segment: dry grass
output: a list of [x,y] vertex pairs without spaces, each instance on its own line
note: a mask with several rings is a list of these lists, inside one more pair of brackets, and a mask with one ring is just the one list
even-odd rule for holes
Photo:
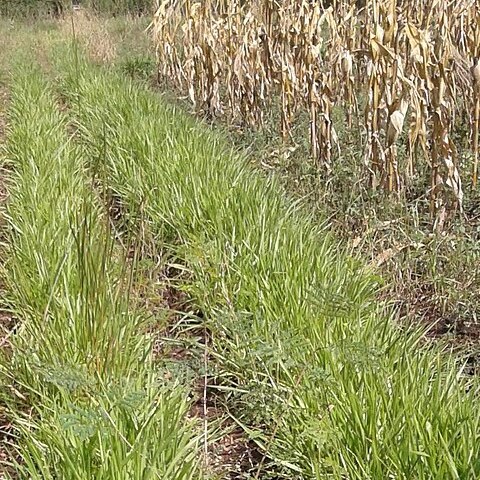
[[74,35],[80,42],[93,62],[100,64],[108,64],[113,62],[117,56],[116,41],[106,27],[105,22],[101,20],[98,16],[84,9],[74,10],[71,15],[66,16],[59,21],[59,28],[64,37],[68,37]]

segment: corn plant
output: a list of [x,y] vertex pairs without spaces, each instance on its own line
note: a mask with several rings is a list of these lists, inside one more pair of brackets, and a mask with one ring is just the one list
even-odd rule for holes
[[[427,193],[430,200],[430,211],[436,221],[462,208],[463,190],[457,147],[453,142],[451,133],[463,118],[471,118],[472,186],[477,185],[479,118],[478,91],[479,68],[480,11],[474,0],[445,3],[426,0],[390,0],[313,2],[306,0],[218,1],[160,0],[152,25],[152,31],[156,44],[160,78],[181,91],[187,91],[196,110],[212,117],[223,114],[232,122],[239,122],[262,128],[266,110],[280,104],[279,132],[286,141],[296,141],[292,136],[297,112],[306,111],[310,118],[310,142],[312,159],[319,168],[330,171],[338,138],[331,116],[332,109],[339,104],[345,111],[347,125],[362,133],[366,176],[372,188],[382,187],[389,192],[400,192],[419,172],[430,171],[430,186]],[[399,162],[398,143],[406,143],[407,157],[406,162]],[[366,98],[364,115],[358,115],[359,97]],[[463,183],[469,178],[463,171]]]

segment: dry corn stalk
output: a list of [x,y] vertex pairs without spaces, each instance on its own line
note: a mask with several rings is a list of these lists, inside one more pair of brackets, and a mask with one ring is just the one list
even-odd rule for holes
[[[213,116],[225,113],[231,121],[262,127],[267,110],[278,109],[279,130],[286,141],[292,140],[297,113],[303,111],[309,114],[311,153],[316,164],[328,172],[332,167],[336,137],[332,117],[335,106],[344,108],[347,127],[363,133],[365,155],[364,160],[372,187],[381,186],[390,192],[398,191],[427,166],[430,172],[430,203],[433,216],[440,209],[454,210],[461,205],[463,193],[456,152],[451,133],[461,119],[472,117],[472,184],[477,185],[480,91],[480,8],[475,0],[446,1],[442,0],[335,0],[328,2],[308,0],[207,0],[203,2],[188,0],[161,0],[153,22],[160,76],[189,95],[196,109]],[[400,162],[398,144],[405,141],[407,148],[406,162]],[[364,115],[358,115],[358,106],[365,104]]]

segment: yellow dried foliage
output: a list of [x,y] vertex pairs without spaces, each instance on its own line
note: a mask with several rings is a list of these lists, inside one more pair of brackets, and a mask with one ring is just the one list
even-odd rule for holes
[[[296,112],[307,111],[310,117],[310,139],[312,156],[319,168],[330,170],[337,138],[332,121],[332,107],[340,104],[345,110],[348,127],[357,127],[364,138],[364,163],[372,187],[381,186],[391,192],[400,191],[419,170],[420,163],[427,162],[431,178],[429,195],[432,215],[440,212],[461,210],[463,193],[457,153],[451,134],[455,123],[470,118],[472,157],[472,184],[477,184],[480,101],[480,7],[477,0],[459,0],[455,2],[440,0],[285,0],[159,0],[152,29],[157,49],[159,76],[187,93],[196,109],[212,116],[226,114],[231,121],[241,121],[254,126],[262,126],[265,111],[280,102],[281,110],[279,130],[286,139],[291,135]],[[397,145],[403,135],[406,139],[407,161],[399,167]],[[363,113],[358,110],[361,103],[365,106]]]
[[76,38],[80,41],[90,58],[95,62],[101,64],[110,63],[115,59],[117,54],[115,41],[107,30],[104,22],[94,14],[84,9],[73,10],[72,14],[59,20],[59,27],[66,37],[74,34]]

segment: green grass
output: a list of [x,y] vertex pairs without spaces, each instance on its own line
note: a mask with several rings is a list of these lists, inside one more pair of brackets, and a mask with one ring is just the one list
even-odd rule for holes
[[59,110],[55,97],[39,71],[30,67],[13,74],[6,157],[11,173],[5,216],[7,220],[2,274],[10,310],[18,322],[12,341],[12,349],[2,355],[0,375],[2,396],[14,425],[16,460],[14,467],[20,479],[152,479],[165,478],[183,480],[200,478],[197,426],[186,418],[189,407],[188,390],[175,379],[168,380],[152,365],[151,340],[142,332],[146,319],[129,299],[130,277],[124,252],[114,242],[102,204],[92,188],[92,179],[86,175],[87,156],[67,133],[67,118]]
[[85,65],[69,74],[66,64],[62,90],[76,120],[80,138],[96,165],[106,169],[104,184],[121,202],[131,229],[142,223],[158,241],[158,248],[169,248],[176,261],[184,263],[191,275],[184,287],[204,315],[213,338],[213,354],[217,368],[215,380],[220,387],[234,387],[227,399],[234,414],[269,457],[278,478],[339,479],[459,479],[476,478],[480,475],[479,416],[477,405],[477,380],[463,376],[461,365],[439,346],[421,346],[421,332],[401,332],[375,299],[377,279],[335,243],[325,229],[317,226],[303,210],[290,203],[275,180],[263,178],[240,156],[230,151],[224,140],[160,101],[157,96],[110,72],[97,70]]

